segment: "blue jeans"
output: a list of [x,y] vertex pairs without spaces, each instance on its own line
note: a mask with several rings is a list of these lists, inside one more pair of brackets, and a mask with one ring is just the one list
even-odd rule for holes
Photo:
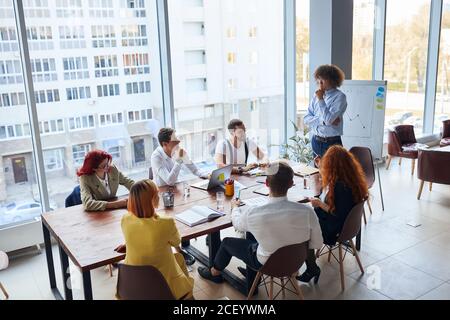
[[321,158],[325,154],[329,147],[333,145],[341,145],[342,147],[342,142],[341,137],[338,137],[327,142],[323,142],[318,140],[314,135],[311,142],[312,148],[312,149],[316,155],[320,156]]

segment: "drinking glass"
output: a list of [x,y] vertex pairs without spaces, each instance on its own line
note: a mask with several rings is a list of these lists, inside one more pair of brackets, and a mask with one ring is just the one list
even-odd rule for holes
[[305,190],[306,189],[309,190],[311,186],[311,178],[309,174],[305,174],[304,177],[304,182],[303,186]]
[[183,188],[184,192],[183,194],[185,198],[190,196],[190,187],[189,183],[185,182],[183,184]]
[[225,195],[224,192],[221,191],[216,193],[216,198],[217,210],[221,212],[225,211],[224,210],[225,199]]

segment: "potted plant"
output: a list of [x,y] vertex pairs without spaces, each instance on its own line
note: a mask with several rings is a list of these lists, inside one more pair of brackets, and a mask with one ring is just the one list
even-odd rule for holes
[[311,141],[309,137],[309,131],[306,127],[302,130],[299,130],[298,126],[293,122],[291,121],[295,131],[295,135],[289,138],[287,143],[279,145],[277,145],[281,147],[281,154],[282,158],[287,159],[299,163],[303,163],[309,165],[311,164],[314,158],[314,154],[311,147]]

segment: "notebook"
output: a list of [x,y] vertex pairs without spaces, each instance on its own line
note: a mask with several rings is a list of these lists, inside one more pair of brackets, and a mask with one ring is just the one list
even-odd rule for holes
[[[254,193],[259,194],[264,196],[268,196],[270,193],[270,192],[269,188],[265,185],[253,191]],[[293,192],[292,189],[294,188],[292,188],[287,192],[289,193]],[[295,187],[297,185],[294,183],[293,187]],[[265,181],[264,182],[265,184]]]
[[263,187],[257,189],[253,191],[254,193],[266,196],[268,196],[270,192],[269,188],[267,186],[263,186]]
[[266,197],[255,197],[253,198],[242,200],[242,203],[249,206],[261,206],[267,204],[268,198]]
[[294,167],[293,168],[295,175],[297,175],[303,177],[306,175],[312,175],[318,173],[319,173],[319,169],[309,166],[303,165],[299,165]]
[[235,190],[244,190],[248,188],[248,186],[244,185],[243,184],[238,182],[239,181],[234,181],[234,184]]
[[246,172],[245,174],[247,175],[254,176],[265,176],[267,175],[266,171],[258,167],[256,168],[255,168]]
[[[298,186],[294,186],[288,190],[287,196],[289,201],[297,202],[304,201],[307,197],[308,196],[313,196],[308,194],[310,190],[305,190]],[[267,186],[263,186],[263,187],[257,189],[253,191],[254,193],[265,196],[268,196],[270,192],[268,187]],[[266,203],[261,203],[257,205],[262,205]],[[254,200],[256,201],[260,201],[262,202],[262,200]],[[242,201],[245,203],[246,199]]]
[[175,219],[191,227],[200,224],[210,221],[214,219],[225,215],[226,214],[212,209],[206,206],[193,206],[193,207],[180,213],[175,215]]

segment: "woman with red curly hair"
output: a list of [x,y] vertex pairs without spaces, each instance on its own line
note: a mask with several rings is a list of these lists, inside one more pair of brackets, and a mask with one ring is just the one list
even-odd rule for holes
[[77,174],[80,179],[80,190],[82,203],[86,211],[102,211],[109,209],[123,208],[127,207],[127,199],[111,201],[106,201],[116,197],[116,193],[119,185],[124,185],[129,191],[135,182],[123,175],[111,162],[113,157],[106,152],[101,150],[93,150],[86,154],[82,167],[77,170]]
[[[368,199],[368,188],[363,170],[360,164],[353,155],[344,148],[335,144],[329,148],[321,160],[319,164],[323,190],[320,199],[315,198],[311,198],[310,201],[318,217],[324,241],[326,245],[334,245],[343,227],[345,221],[352,208],[357,204]],[[313,278],[317,283],[320,273],[320,269],[317,265],[314,250],[309,250],[306,262],[307,268],[302,275],[297,277],[297,279],[304,282],[308,282]]]

